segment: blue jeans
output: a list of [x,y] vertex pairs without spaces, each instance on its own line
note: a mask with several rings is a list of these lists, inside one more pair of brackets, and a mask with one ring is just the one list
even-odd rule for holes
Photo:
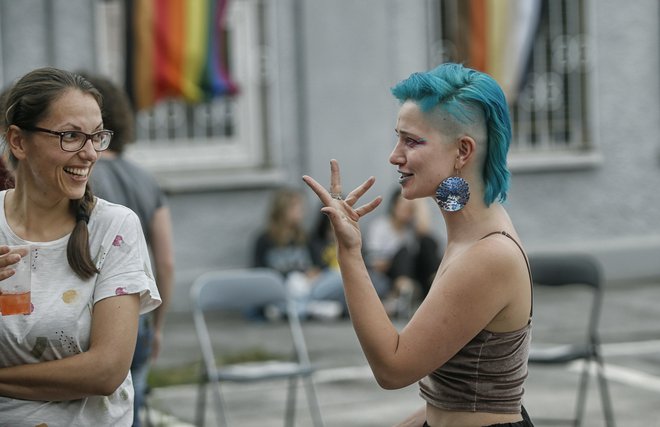
[[147,314],[139,317],[139,325],[136,346],[131,366],[131,373],[134,389],[134,408],[133,427],[141,427],[139,412],[144,403],[145,394],[147,387],[147,378],[149,370],[149,362],[152,350],[153,332],[151,317]]
[[[297,301],[299,309],[299,313],[304,316],[306,311],[305,308],[310,301],[334,301],[342,305],[345,314],[348,310],[345,297],[341,272],[337,269],[325,269],[316,279],[309,294]],[[386,277],[372,270],[368,270],[374,287],[381,300],[386,295],[389,290],[390,285]]]

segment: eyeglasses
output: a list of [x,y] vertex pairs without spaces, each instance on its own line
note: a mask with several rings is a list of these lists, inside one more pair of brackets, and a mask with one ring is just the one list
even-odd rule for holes
[[80,131],[71,130],[67,131],[55,131],[39,127],[32,127],[30,128],[24,128],[24,130],[41,132],[59,136],[61,150],[68,152],[76,152],[81,150],[89,139],[92,141],[92,145],[95,151],[100,152],[105,150],[108,148],[114,132],[110,130],[101,130],[90,134]]

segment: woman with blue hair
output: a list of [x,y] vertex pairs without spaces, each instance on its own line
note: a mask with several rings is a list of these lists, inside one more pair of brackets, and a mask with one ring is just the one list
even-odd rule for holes
[[342,198],[340,171],[336,160],[331,160],[331,181],[329,191],[309,176],[302,177],[324,204],[322,211],[330,217],[337,240],[338,255],[348,307],[355,331],[378,383],[385,389],[398,389],[418,382],[425,406],[400,424],[404,426],[427,426],[434,427],[533,426],[522,405],[523,384],[527,376],[527,360],[531,330],[532,284],[526,255],[511,220],[501,203],[506,199],[509,181],[506,157],[511,136],[509,113],[503,91],[489,75],[455,64],[444,64],[428,72],[416,73],[394,86],[392,93],[401,103],[395,130],[397,142],[390,156],[390,163],[397,167],[402,196],[407,199],[433,197],[442,213],[446,227],[447,243],[443,258],[427,296],[406,326],[400,331],[392,324],[370,280],[362,255],[362,240],[358,220],[378,207],[383,198],[379,197],[359,206],[359,200],[375,182],[373,176]]

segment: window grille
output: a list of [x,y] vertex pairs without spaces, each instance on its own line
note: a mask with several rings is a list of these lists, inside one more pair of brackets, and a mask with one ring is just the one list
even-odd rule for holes
[[[263,0],[231,0],[226,19],[227,45],[225,46],[227,65],[239,88],[239,95],[232,97],[222,97],[198,104],[190,104],[178,99],[169,99],[158,102],[153,108],[137,112],[136,118],[136,132],[137,142],[128,149],[129,156],[161,177],[180,173],[219,172],[238,169],[253,170],[266,168],[269,164],[266,147],[266,109],[268,92],[262,64],[265,48],[265,9]],[[106,40],[116,36],[118,27],[124,16],[116,9],[122,7],[120,2],[107,1],[99,6],[99,14],[107,29],[105,43],[115,47],[109,54],[109,62],[121,62],[122,40]],[[108,68],[122,70],[121,64],[110,64]],[[164,179],[165,185],[172,180]]]
[[[590,0],[521,0],[538,5],[536,28],[531,39],[531,50],[518,90],[509,100],[513,131],[511,150],[513,154],[556,153],[575,154],[593,150],[594,142],[591,98],[590,93],[591,89],[592,49],[590,45],[591,19]],[[431,61],[436,64],[443,62],[461,62],[470,67],[459,50],[456,29],[460,20],[460,8],[470,7],[468,2],[461,0],[437,0],[434,6],[436,18],[434,40],[432,44]],[[503,0],[498,6],[520,4],[520,0]],[[491,6],[495,2],[484,2]]]

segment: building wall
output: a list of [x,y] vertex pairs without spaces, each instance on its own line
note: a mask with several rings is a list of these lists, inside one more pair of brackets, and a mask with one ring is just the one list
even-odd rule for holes
[[514,175],[510,210],[530,248],[557,250],[568,248],[584,249],[601,257],[608,278],[613,280],[634,277],[659,277],[658,261],[660,254],[660,233],[657,210],[660,205],[660,193],[655,189],[660,181],[660,120],[658,61],[658,2],[641,0],[634,8],[625,7],[625,2],[615,0],[594,2],[596,31],[594,68],[597,144],[602,155],[602,163],[595,168],[579,171]]
[[[177,264],[176,287],[172,309],[178,311],[188,310],[188,289],[195,276],[209,269],[245,266],[250,264],[252,240],[263,222],[273,188],[282,184],[302,188],[301,174],[309,174],[326,183],[329,177],[328,160],[336,157],[341,163],[344,191],[354,187],[373,174],[378,181],[369,195],[387,195],[396,184],[396,169],[387,162],[395,140],[393,131],[398,107],[388,88],[414,71],[430,68],[429,59],[427,0],[280,0],[266,3],[273,8],[276,60],[270,72],[277,83],[271,106],[274,112],[269,146],[282,170],[282,180],[267,185],[170,194]],[[596,28],[594,74],[598,146],[603,160],[594,167],[568,171],[514,172],[511,191],[506,206],[530,252],[581,249],[600,256],[608,280],[660,278],[660,228],[658,224],[660,171],[660,114],[658,4],[656,0],[638,0],[632,8],[623,0],[593,0]],[[33,67],[49,64],[76,69],[95,69],[98,59],[90,19],[90,1],[0,1],[0,79],[4,85]],[[76,28],[78,36],[73,38],[65,31],[54,40],[44,40],[44,25],[60,28]],[[309,221],[314,220],[318,204],[309,190]],[[440,214],[435,217],[438,234],[443,235]]]
[[[595,253],[603,262],[606,276],[609,280],[659,278],[660,233],[657,210],[660,205],[660,192],[655,190],[660,180],[660,142],[658,136],[660,121],[658,62],[658,2],[651,0],[640,1],[631,9],[622,0],[592,1],[595,28],[594,99],[596,124],[596,141],[602,160],[593,167],[567,171],[523,172],[514,170],[510,195],[506,205],[528,249],[533,252],[574,249]],[[407,77],[410,68],[430,67],[436,64],[423,64],[428,48],[422,37],[405,44],[399,40],[411,29],[426,32],[419,14],[426,2],[405,2],[406,10],[419,6],[417,20],[400,16],[404,2],[390,1],[386,7],[380,2],[362,2],[308,0],[308,28],[306,32],[310,94],[308,100],[311,129],[310,168],[312,175],[324,178],[328,175],[327,160],[337,157],[345,173],[345,183],[355,185],[372,174],[379,181],[373,194],[384,194],[395,183],[396,175],[386,159],[394,141],[392,130],[395,124],[396,107],[387,89],[399,79]],[[369,26],[359,26],[366,15],[370,16]],[[344,14],[341,23],[328,19]]]

